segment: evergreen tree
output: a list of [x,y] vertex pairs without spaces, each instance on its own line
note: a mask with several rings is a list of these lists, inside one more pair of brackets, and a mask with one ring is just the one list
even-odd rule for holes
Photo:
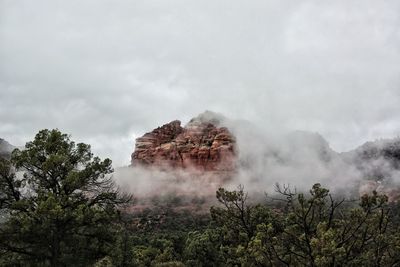
[[[119,212],[117,207],[129,201],[130,197],[119,192],[113,182],[110,174],[113,172],[110,159],[101,160],[92,154],[89,145],[71,141],[68,135],[62,133],[58,130],[41,130],[32,142],[28,142],[24,150],[15,150],[10,161],[2,159],[0,163],[0,205],[2,217],[0,228],[0,265],[49,266],[87,266],[104,257],[108,254],[114,238],[113,231],[113,225],[118,218]],[[12,166],[23,172],[23,177],[17,178]]]

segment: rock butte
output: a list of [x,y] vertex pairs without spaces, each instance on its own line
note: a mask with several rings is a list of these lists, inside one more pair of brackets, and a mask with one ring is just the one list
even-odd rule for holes
[[176,120],[157,128],[141,137],[136,139],[135,150],[131,157],[131,162],[132,166],[144,166],[155,167],[162,170],[177,169],[197,170],[203,172],[213,171],[222,172],[233,172],[236,168],[236,142],[235,138],[226,127],[218,127],[216,121],[212,120],[204,120],[201,116],[193,119],[184,127],[181,126],[181,122]]

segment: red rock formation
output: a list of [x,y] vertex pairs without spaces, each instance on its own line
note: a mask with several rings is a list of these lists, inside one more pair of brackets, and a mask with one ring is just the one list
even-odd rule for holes
[[131,158],[132,165],[151,166],[163,169],[174,168],[191,169],[191,168],[202,171],[225,171],[230,172],[235,169],[236,153],[236,142],[234,137],[226,127],[217,127],[214,120],[206,121],[200,117],[191,120],[183,129],[180,121],[173,121],[146,134],[142,137],[136,139],[136,143],[135,150]]

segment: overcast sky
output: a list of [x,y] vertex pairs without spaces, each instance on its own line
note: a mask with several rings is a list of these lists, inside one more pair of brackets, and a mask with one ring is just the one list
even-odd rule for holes
[[265,129],[300,129],[321,133],[336,151],[348,150],[367,141],[382,137],[397,137],[400,132],[400,1],[337,0],[333,1],[265,1],[218,1],[84,0],[34,0],[0,0],[0,136],[17,146],[31,140],[38,130],[45,128],[57,128],[72,135],[72,139],[90,143],[95,153],[112,158],[117,166],[128,164],[136,137],[164,123],[178,118],[184,122],[206,110],[219,112],[232,119],[245,119],[257,123]]

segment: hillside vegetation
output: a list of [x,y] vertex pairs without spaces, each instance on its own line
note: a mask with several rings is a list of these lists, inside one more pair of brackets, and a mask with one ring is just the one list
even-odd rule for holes
[[[267,197],[260,203],[251,202],[253,196],[240,186],[235,190],[218,189],[215,196],[219,204],[212,207],[207,213],[176,209],[179,204],[179,197],[158,202],[154,207],[132,213],[128,207],[135,204],[131,196],[120,192],[114,183],[111,174],[113,170],[109,159],[102,160],[92,154],[89,145],[72,142],[68,136],[56,130],[41,130],[32,142],[27,143],[25,150],[14,150],[10,159],[0,158],[0,266],[7,266],[400,266],[400,205],[394,202],[388,202],[388,197],[377,192],[352,199],[339,198],[317,183],[307,192],[298,192],[292,187],[276,184],[276,195]],[[15,170],[25,171],[23,177],[16,175]]]

